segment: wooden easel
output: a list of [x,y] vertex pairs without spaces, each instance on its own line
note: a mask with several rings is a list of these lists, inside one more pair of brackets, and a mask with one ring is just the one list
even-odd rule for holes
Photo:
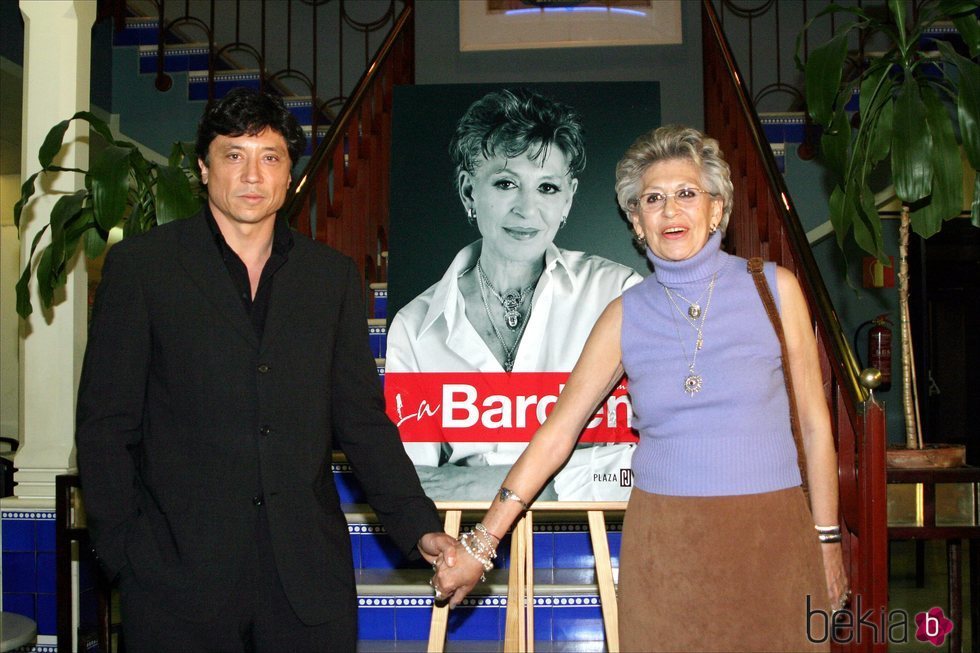
[[[618,628],[618,612],[605,519],[605,512],[623,512],[626,507],[626,502],[567,502],[550,501],[536,503],[514,526],[511,532],[511,554],[507,601],[504,644],[505,653],[534,653],[534,617],[533,512],[586,512],[595,563],[596,577],[601,604],[607,649],[611,653],[619,653]],[[445,532],[458,538],[463,511],[483,513],[488,506],[481,502],[436,502],[437,508],[445,511]],[[445,646],[449,612],[447,604],[434,604],[427,650],[431,653],[441,653]]]

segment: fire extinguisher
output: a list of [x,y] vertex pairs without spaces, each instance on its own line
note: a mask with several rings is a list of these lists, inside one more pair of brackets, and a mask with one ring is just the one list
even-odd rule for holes
[[887,391],[891,384],[891,362],[892,332],[888,325],[892,324],[887,314],[881,314],[872,320],[862,323],[855,334],[855,351],[858,351],[857,341],[861,330],[866,326],[873,325],[868,333],[867,346],[867,354],[868,366],[878,369],[881,374],[881,381],[880,390]]

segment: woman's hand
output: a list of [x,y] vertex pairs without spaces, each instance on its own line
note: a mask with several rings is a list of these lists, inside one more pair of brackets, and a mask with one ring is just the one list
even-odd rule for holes
[[437,565],[437,570],[430,583],[436,591],[436,600],[449,599],[449,608],[454,608],[464,599],[480,580],[484,573],[483,565],[461,545],[457,542],[453,556],[456,563],[452,566],[440,561]]
[[842,552],[840,543],[821,544],[828,594],[831,610],[835,612],[844,608],[848,601],[851,593],[843,563]]

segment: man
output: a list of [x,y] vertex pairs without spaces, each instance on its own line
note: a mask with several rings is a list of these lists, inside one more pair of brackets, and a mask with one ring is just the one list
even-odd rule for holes
[[443,532],[433,504],[426,498],[392,424],[386,418],[364,318],[359,273],[350,259],[291,231],[277,216],[291,181],[290,172],[306,141],[301,129],[278,98],[240,88],[207,107],[198,129],[197,155],[209,202],[199,215],[160,227],[115,246],[107,258],[95,305],[80,386],[77,414],[77,453],[89,525],[97,554],[111,576],[119,576],[124,637],[129,651],[351,651],[356,644],[356,606],[352,559],[347,526],[331,476],[331,435],[347,456],[373,508],[406,555],[416,548],[431,563],[455,541]]

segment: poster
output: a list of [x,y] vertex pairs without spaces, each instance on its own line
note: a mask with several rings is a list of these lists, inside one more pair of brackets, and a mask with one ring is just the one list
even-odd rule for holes
[[[607,304],[649,272],[645,260],[633,246],[627,222],[617,208],[613,186],[615,162],[637,136],[659,125],[659,86],[654,82],[424,86],[397,88],[393,112],[389,305],[385,392],[389,415],[397,425],[427,494],[437,501],[489,499],[554,404],[594,323]],[[583,501],[626,501],[632,484],[630,460],[636,439],[626,381],[598,406],[567,463],[540,494],[538,500]],[[549,147],[541,148],[535,134],[549,134]]]

